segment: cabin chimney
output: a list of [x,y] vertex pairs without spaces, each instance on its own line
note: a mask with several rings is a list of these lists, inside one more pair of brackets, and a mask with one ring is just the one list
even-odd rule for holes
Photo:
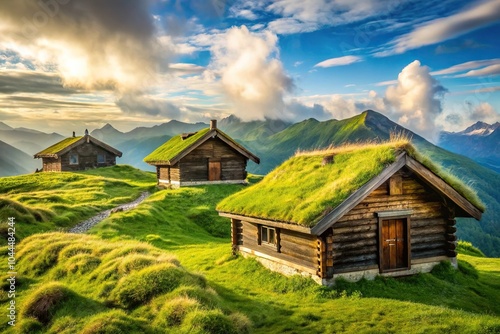
[[74,130],[73,133],[73,137],[76,137],[76,134]]
[[88,136],[89,134],[88,129],[85,129],[85,136]]
[[217,129],[217,120],[210,120],[210,128],[211,130],[216,129]]

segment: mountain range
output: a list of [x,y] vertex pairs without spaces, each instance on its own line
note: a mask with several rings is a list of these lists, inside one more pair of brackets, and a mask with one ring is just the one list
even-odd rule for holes
[[[408,135],[419,150],[463,180],[478,192],[479,196],[488,207],[480,223],[473,220],[460,219],[458,236],[480,247],[487,255],[500,257],[500,178],[498,172],[482,160],[478,160],[481,165],[462,155],[453,153],[432,144],[423,138],[392,121],[378,112],[367,110],[359,115],[343,120],[330,120],[321,122],[312,118],[294,124],[276,120],[244,122],[233,116],[221,120],[218,125],[225,132],[248,148],[262,159],[259,165],[249,161],[248,172],[264,175],[299,150],[308,150],[350,142],[361,142],[388,139],[392,133]],[[118,163],[128,164],[141,169],[153,171],[153,167],[144,163],[142,159],[160,145],[173,136],[185,132],[193,132],[209,126],[203,123],[190,124],[176,121],[166,123],[149,128],[140,127],[126,133],[119,131],[109,124],[92,131],[91,135],[115,147],[124,153]],[[46,134],[36,131],[31,132],[26,129],[13,129],[0,122],[0,141],[7,136],[11,147],[29,149],[28,153],[33,154],[35,147],[42,149],[63,138],[57,134]],[[498,125],[488,125],[482,122],[459,133],[447,133],[442,136],[448,144],[465,137],[469,139],[461,145],[467,145],[471,142],[478,142],[476,151],[493,152],[498,149],[498,141],[490,141],[490,137],[499,131]],[[23,174],[26,170],[35,170],[27,163],[28,158],[18,154],[2,154],[0,160],[17,161],[17,166],[8,167],[10,171],[16,168]],[[3,172],[3,164],[0,170],[3,175],[10,175]]]
[[500,173],[500,122],[491,125],[483,122],[477,122],[464,130],[459,132],[441,132],[438,145],[452,152],[467,156],[479,163]]

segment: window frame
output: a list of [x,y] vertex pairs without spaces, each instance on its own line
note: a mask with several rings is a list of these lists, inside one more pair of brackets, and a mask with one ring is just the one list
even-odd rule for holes
[[[97,163],[100,164],[105,164],[106,162],[106,154],[104,153],[100,154],[97,154]],[[102,161],[100,161],[100,159],[98,158],[102,157]]]
[[[281,242],[280,233],[280,229],[278,228],[265,225],[258,225],[258,244],[262,246],[272,248],[274,249],[278,252],[280,252],[280,240]],[[270,236],[270,231],[273,231],[274,239],[273,243],[268,241]]]
[[[70,153],[69,156],[69,164],[72,165],[78,165],[79,163],[79,157],[77,153]],[[75,157],[74,161],[73,161],[72,157]]]

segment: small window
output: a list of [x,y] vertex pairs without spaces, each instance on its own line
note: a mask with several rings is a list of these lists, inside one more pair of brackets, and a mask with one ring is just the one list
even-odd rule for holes
[[258,243],[259,245],[270,246],[276,249],[277,252],[280,252],[280,233],[279,229],[274,228],[266,226],[260,226],[259,230],[258,231],[260,232],[258,236]]
[[105,154],[98,154],[97,157],[97,163],[101,163],[99,164],[105,163]]
[[69,164],[71,165],[75,165],[79,163],[78,160],[78,155],[76,154],[71,154],[69,157]]

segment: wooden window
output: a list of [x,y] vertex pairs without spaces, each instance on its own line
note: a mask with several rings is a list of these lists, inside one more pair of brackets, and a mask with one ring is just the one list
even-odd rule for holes
[[270,246],[274,248],[279,252],[280,246],[280,236],[279,229],[274,228],[272,227],[264,226],[260,226],[258,236],[259,239],[258,242],[259,245],[263,245]]
[[106,156],[104,155],[106,154],[98,154],[97,157],[97,163],[101,163],[99,164],[105,163]]
[[79,162],[78,155],[76,154],[70,154],[69,159],[69,164],[72,165],[77,165]]

